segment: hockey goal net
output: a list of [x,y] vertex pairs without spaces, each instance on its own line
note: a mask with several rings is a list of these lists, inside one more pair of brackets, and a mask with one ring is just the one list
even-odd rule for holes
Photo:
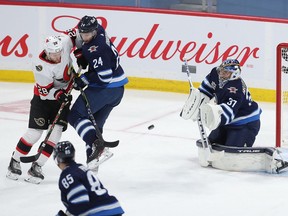
[[276,147],[287,146],[288,146],[288,43],[281,43],[277,46],[276,63]]

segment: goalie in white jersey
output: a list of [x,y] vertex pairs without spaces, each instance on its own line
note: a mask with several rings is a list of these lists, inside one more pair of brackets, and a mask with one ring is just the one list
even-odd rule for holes
[[[47,135],[45,141],[45,146],[41,152],[40,156],[32,165],[28,172],[28,177],[24,180],[34,183],[40,183],[44,178],[41,168],[52,154],[54,146],[60,139],[63,131],[65,131],[67,127],[67,120],[66,120],[69,109],[69,105],[73,97],[68,92],[72,84],[72,60],[70,56],[70,53],[73,46],[72,42],[67,35],[62,35],[60,36],[51,36],[47,37],[44,43],[44,48],[39,55],[34,61],[32,67],[35,80],[34,91],[34,95],[31,101],[28,129],[19,140],[13,153],[11,159],[8,169],[7,177],[11,179],[17,180],[22,173],[20,162],[20,157],[26,156],[30,151],[33,145],[39,141],[44,130],[47,130]],[[50,127],[57,115],[59,116],[58,120],[54,126],[53,130],[49,131]],[[65,105],[60,115],[57,114],[61,104]]]

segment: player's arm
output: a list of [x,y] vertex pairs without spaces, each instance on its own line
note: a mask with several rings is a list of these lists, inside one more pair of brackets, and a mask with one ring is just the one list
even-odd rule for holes
[[36,88],[34,93],[37,95],[39,95],[42,100],[49,99],[49,100],[53,100],[54,98],[54,94],[56,90],[54,87],[53,78],[49,70],[42,65],[38,65],[34,66],[33,70],[35,82],[35,88]]
[[66,173],[65,175],[61,175],[60,185],[61,195],[62,202],[63,202],[67,209],[66,211],[71,213],[73,215],[81,215],[81,214],[89,209],[89,202],[90,204],[89,196],[88,192],[82,181],[79,180],[80,176],[76,175],[72,175],[71,173]]
[[74,28],[66,30],[63,34],[68,36],[69,37],[71,42],[72,42],[74,48],[75,45],[76,47],[77,34],[77,30]]

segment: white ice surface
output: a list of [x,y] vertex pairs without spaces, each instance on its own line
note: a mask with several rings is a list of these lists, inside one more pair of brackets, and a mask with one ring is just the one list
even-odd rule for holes
[[[199,137],[198,125],[190,120],[186,121],[179,117],[179,112],[186,99],[187,95],[182,94],[131,90],[126,90],[122,103],[113,110],[105,125],[104,138],[108,140],[120,139],[120,146],[112,150],[115,155],[100,167],[99,177],[109,192],[117,197],[121,203],[128,216],[231,216],[272,216],[288,215],[288,174],[244,173],[223,171],[210,168],[199,167],[195,142]],[[23,177],[17,181],[10,180],[5,177],[11,155],[19,139],[27,129],[29,102],[33,93],[33,84],[7,83],[0,83],[0,128],[1,132],[0,141],[1,148],[0,155],[0,215],[11,216],[19,215],[24,216],[51,216],[56,214],[59,210],[64,208],[60,200],[60,195],[57,184],[60,171],[51,157],[43,168],[45,175],[45,180],[39,185],[30,184],[23,181],[30,164],[22,164]],[[275,105],[268,103],[259,103],[263,109],[262,120],[262,128],[257,138],[255,146],[274,146],[275,132]],[[61,140],[70,140],[76,146],[76,160],[85,164],[85,145],[71,126],[63,135]],[[35,145],[29,154],[35,154],[39,145]],[[147,127],[152,124],[156,125],[153,130],[148,130]],[[79,93],[74,91],[72,96],[76,97]]]

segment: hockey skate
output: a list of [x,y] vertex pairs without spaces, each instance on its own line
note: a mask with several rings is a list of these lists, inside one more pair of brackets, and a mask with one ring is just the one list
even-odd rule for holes
[[6,176],[8,178],[14,180],[18,180],[20,175],[22,174],[20,163],[21,162],[16,161],[12,156],[8,167],[8,172]]
[[113,156],[113,153],[109,151],[109,148],[106,148],[102,147],[94,150],[97,151],[93,157],[90,157],[92,156],[94,152],[91,155],[88,159],[87,160],[87,165],[89,169],[97,173],[98,171],[99,165],[103,163],[109,159]]
[[274,159],[278,162],[277,163],[276,173],[279,173],[283,170],[287,168],[288,168],[288,162],[283,160],[278,159]]
[[37,184],[42,183],[40,182],[44,179],[44,175],[43,175],[41,166],[39,166],[37,162],[33,162],[31,167],[28,171],[28,177],[24,180],[31,183]]

